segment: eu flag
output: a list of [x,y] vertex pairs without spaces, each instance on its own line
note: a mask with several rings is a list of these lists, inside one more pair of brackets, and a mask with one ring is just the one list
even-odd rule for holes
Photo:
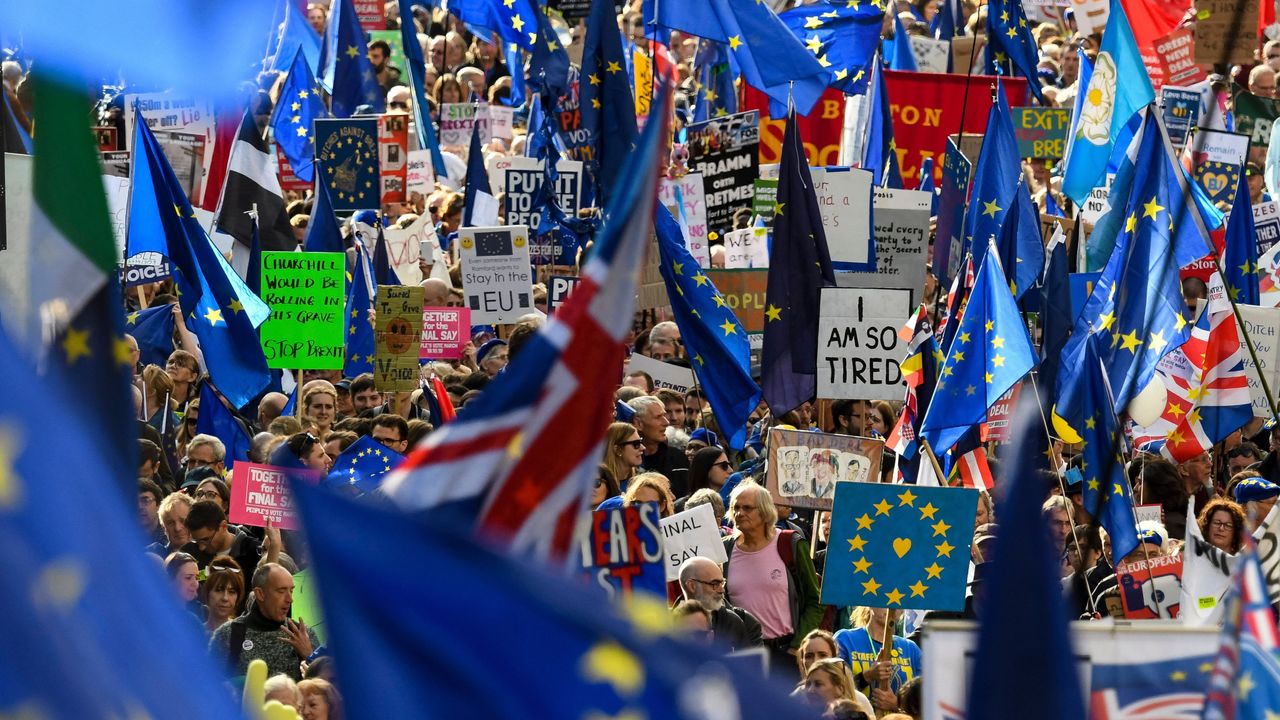
[[1125,471],[1123,451],[1123,438],[1119,435],[1120,427],[1115,414],[1098,348],[1101,336],[1091,335],[1084,342],[1085,348],[1081,369],[1081,398],[1083,422],[1080,433],[1083,441],[1083,500],[1086,511],[1098,520],[1111,538],[1112,567],[1138,546],[1131,490]]
[[1074,320],[1071,310],[1069,275],[1069,262],[1065,235],[1059,226],[1048,247],[1049,261],[1044,274],[1041,291],[1042,325],[1041,355],[1043,360],[1038,373],[1040,399],[1050,407],[1056,394],[1057,379],[1062,358],[1062,351],[1070,335]]
[[344,377],[355,377],[361,374],[374,372],[375,338],[374,328],[371,322],[373,307],[369,283],[370,274],[367,265],[367,257],[363,248],[357,244],[355,269],[349,287],[345,311],[346,331],[346,345],[343,372]]
[[1036,41],[1032,34],[1032,28],[1027,19],[1021,0],[990,0],[987,17],[987,43],[985,48],[986,62],[988,74],[1003,75],[1010,64],[1016,72],[1027,79],[1028,86],[1041,105],[1045,103],[1041,91],[1037,68],[1039,57]]
[[[325,589],[321,599],[336,662],[343,667],[342,692],[349,708],[372,708],[389,717],[413,717],[427,708],[440,717],[647,717],[662,718],[689,717],[695,707],[735,707],[743,718],[790,718],[801,712],[781,689],[718,659],[714,650],[687,642],[672,626],[666,604],[639,599],[614,605],[596,587],[569,582],[525,558],[506,556],[470,538],[471,532],[437,517],[432,522],[340,497],[333,492],[296,483],[295,497],[313,552],[317,580]],[[517,652],[493,652],[493,648],[509,642],[512,627],[538,640]],[[458,617],[503,618],[501,623],[458,623]],[[439,592],[445,578],[451,591]]]
[[793,111],[788,116],[781,153],[780,171],[775,206],[766,298],[765,324],[761,362],[763,396],[776,418],[814,397],[816,392],[816,357],[820,288],[836,285],[821,214],[795,116]]
[[[514,44],[525,50],[532,50],[537,38],[538,10],[536,0],[451,0],[448,4],[449,11],[471,26],[497,33],[504,42]],[[482,37],[489,37],[486,32]]]
[[354,6],[354,0],[336,0],[336,5],[331,7],[329,23],[326,33],[326,40],[322,47],[323,76],[331,90],[331,114],[337,118],[350,118],[359,106],[368,105],[374,113],[382,113],[385,109],[385,99],[367,55],[365,35]]
[[226,451],[225,458],[225,466],[231,470],[235,461],[248,461],[252,437],[246,423],[223,404],[221,397],[210,382],[201,383],[200,396],[200,411],[197,422],[196,432],[214,436],[223,442]]
[[902,188],[903,184],[894,137],[893,122],[883,69],[877,66],[872,71],[875,77],[873,92],[869,94],[870,107],[861,167],[873,174],[873,185],[881,187]]
[[537,21],[537,38],[532,47],[528,70],[528,79],[534,87],[549,89],[554,97],[559,97],[569,91],[569,70],[570,60],[566,49],[562,47],[545,9],[539,8],[535,13]]
[[464,193],[464,213],[462,223],[463,228],[475,226],[474,214],[477,197],[482,194],[493,200],[480,136],[479,123],[474,123],[468,155],[466,185]]
[[307,21],[306,17],[297,4],[288,0],[277,3],[277,12],[283,11],[276,33],[271,36],[264,62],[264,70],[282,72],[287,71],[296,54],[300,54],[304,57],[309,70],[313,72],[319,68],[321,49],[321,39]]
[[921,429],[921,436],[928,441],[935,453],[941,453],[952,447],[971,428],[984,420],[988,409],[1033,368],[1039,359],[1020,315],[1001,264],[998,252],[992,246],[980,265],[953,342],[940,371],[934,395]]
[[1037,284],[1045,264],[1044,248],[1039,221],[1038,209],[1031,197],[1025,181],[1020,180],[1016,185],[1012,206],[1009,210],[999,236],[998,247],[1002,258],[1010,258],[1013,265],[1009,275],[1015,297],[1020,300]]
[[986,131],[972,181],[972,190],[965,222],[965,246],[972,254],[975,266],[981,263],[990,239],[999,237],[1001,228],[1005,223],[1016,194],[1018,184],[1022,176],[1021,161],[1008,103],[1001,82],[998,86],[996,102],[990,108]]
[[279,95],[270,123],[277,144],[285,154],[298,178],[310,182],[314,175],[313,162],[315,154],[315,134],[312,125],[314,119],[328,117],[321,93],[300,50],[295,56]]
[[587,28],[579,81],[581,127],[590,137],[585,166],[593,179],[589,194],[601,208],[608,203],[623,163],[634,147],[638,136],[633,90],[626,69],[626,64],[612,0],[593,0]]
[[262,248],[259,230],[258,218],[252,212],[250,216],[251,223],[249,253],[247,262],[245,279],[247,287],[256,295],[261,295],[262,269]]
[[884,7],[872,2],[854,2],[821,0],[812,4],[802,5],[782,13],[779,17],[828,72],[828,85],[851,95],[865,93],[879,45],[884,18]]
[[381,482],[382,477],[396,467],[404,460],[404,456],[386,447],[368,435],[361,437],[334,459],[332,468],[326,480],[326,485],[339,487],[346,486],[355,487],[363,493],[371,492],[376,489]]
[[[0,707],[18,717],[139,717],[228,718],[237,714],[208,655],[199,623],[179,605],[170,582],[141,551],[145,543],[134,511],[120,503],[120,487],[103,472],[115,440],[103,433],[105,428],[76,411],[83,398],[72,398],[59,384],[42,381],[22,360],[6,335],[0,334],[0,374],[9,385],[0,400],[0,567],[4,567],[6,592],[0,593],[0,630],[6,645],[0,665]],[[64,478],[76,478],[74,493],[68,491]]]
[[167,239],[167,255],[172,263],[180,304],[185,321],[199,339],[207,370],[225,397],[239,409],[259,394],[270,383],[270,376],[258,337],[257,328],[270,315],[270,310],[237,276],[202,228],[153,134],[144,122],[138,122],[135,133],[134,192],[131,204],[131,223]]
[[169,356],[174,351],[173,336],[175,326],[173,307],[169,305],[162,305],[144,310],[131,312],[125,318],[125,331],[136,340],[139,348],[141,365],[154,364],[164,368]]
[[434,171],[437,176],[446,176],[447,172],[427,103],[425,92],[425,61],[421,46],[417,41],[416,27],[413,21],[412,5],[411,0],[398,0],[403,49],[408,81],[413,93],[413,110],[414,122],[419,148],[430,150]]
[[307,252],[345,252],[345,243],[330,198],[330,184],[322,179],[316,185],[311,213],[303,243],[303,249]]
[[973,527],[978,499],[977,490],[858,482],[838,482],[835,490],[827,568],[823,578],[822,597],[823,604],[914,609],[962,610],[965,602]]
[[1223,279],[1233,302],[1258,306],[1260,289],[1257,260],[1257,242],[1246,177],[1241,173],[1238,180],[1233,206],[1227,224],[1222,262]]
[[917,72],[918,68],[908,35],[899,16],[895,11],[893,15],[894,33],[892,37],[885,39],[882,43],[882,50],[888,68],[897,71]]
[[736,74],[733,70],[731,59],[726,45],[704,39],[700,41],[695,60],[694,66],[700,68],[693,114],[693,123],[704,122],[713,118],[736,113],[738,109],[734,81]]
[[373,277],[377,285],[398,285],[402,284],[391,265],[389,257],[389,252],[382,222],[378,220],[376,242],[373,257]]
[[685,245],[680,226],[665,206],[659,204],[655,211],[655,227],[661,259],[660,270],[682,339],[719,426],[726,434],[730,448],[741,449],[745,440],[748,417],[758,404],[762,392],[752,378],[749,369],[750,348],[746,332],[710,279],[703,273]]
[[363,118],[347,119],[319,119],[315,121],[317,157],[316,162],[320,180],[327,185],[332,210],[340,212],[379,208],[381,203],[380,169],[377,118]]

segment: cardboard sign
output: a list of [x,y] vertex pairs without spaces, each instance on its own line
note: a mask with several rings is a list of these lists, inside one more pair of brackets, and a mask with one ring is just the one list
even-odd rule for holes
[[459,229],[458,239],[462,266],[463,287],[466,305],[472,311],[472,323],[479,324],[514,323],[522,316],[533,311],[532,290],[533,281],[529,253],[527,227],[472,227]]
[[1061,160],[1064,154],[1066,141],[1066,134],[1070,126],[1070,110],[1066,108],[1016,107],[1011,109],[1020,158],[1028,158]]
[[327,184],[334,211],[341,212],[379,208],[381,193],[378,117],[361,117],[344,119],[314,119],[314,129],[316,137],[316,172]]
[[909,36],[908,39],[919,71],[929,73],[946,73],[950,54],[951,45],[949,40],[940,40],[925,36]]
[[768,276],[768,269],[734,270],[723,270],[714,269],[704,272],[721,293],[727,305],[733,312],[748,334],[764,333],[764,312],[766,308],[766,292]]
[[406,170],[406,193],[411,197],[416,193],[425,197],[433,191],[435,180],[435,173],[430,150],[412,150],[407,153]]
[[703,177],[701,173],[694,172],[675,179],[663,178],[659,184],[658,200],[671,211],[672,215],[683,228],[687,248],[700,267],[705,268],[710,267],[710,253],[708,243],[709,230]]
[[205,137],[195,134],[172,132],[155,132],[158,144],[168,160],[181,188],[194,205],[199,205],[198,199],[203,196],[203,179],[206,172],[206,148],[209,144]]
[[661,520],[660,525],[663,535],[662,541],[667,582],[677,581],[681,564],[691,557],[704,557],[721,564],[727,562],[728,558],[723,545],[721,533],[711,505],[703,504]]
[[1202,67],[1196,63],[1194,55],[1195,37],[1190,28],[1182,27],[1156,41],[1154,47],[1155,53],[1164,69],[1164,80],[1167,85],[1186,86],[1199,82],[1207,77]]
[[408,132],[409,115],[401,113],[381,114],[378,119],[381,190],[381,204],[405,202],[407,198],[406,187],[407,178]]
[[482,145],[490,139],[488,113],[483,111],[487,108],[487,103],[443,103],[440,107],[440,130],[439,141],[441,146],[455,146],[469,150],[473,126],[479,123],[480,140]]
[[666,587],[659,511],[656,503],[642,503],[632,506],[593,511],[591,524],[581,547],[583,574],[604,589],[611,597],[619,595],[625,596],[637,592],[648,592],[665,597]]
[[672,364],[635,353],[630,358],[624,369],[624,375],[633,372],[642,371],[648,374],[653,380],[655,390],[664,388],[674,390],[682,394],[687,393],[694,385],[694,375],[692,369]]
[[262,253],[261,299],[271,308],[271,314],[261,327],[261,343],[268,367],[276,369],[342,369],[344,360],[344,329],[343,325],[345,258],[343,253],[270,252]]
[[1081,217],[1088,226],[1096,225],[1098,221],[1110,208],[1109,200],[1110,190],[1116,176],[1112,173],[1107,173],[1104,185],[1093,188],[1081,208]]
[[1238,304],[1242,323],[1240,329],[1243,333],[1247,332],[1257,354],[1257,362],[1246,352],[1241,353],[1248,381],[1254,416],[1268,418],[1272,415],[1258,373],[1265,373],[1265,379],[1273,393],[1280,392],[1280,308]]
[[[530,228],[530,233],[536,233],[540,220],[534,205],[536,196],[541,188],[544,178],[543,161],[524,157],[511,157],[503,172],[505,192],[506,223],[511,226],[524,226]],[[561,160],[556,165],[558,175],[555,193],[556,204],[569,216],[575,216],[580,206],[583,164],[577,161]],[[573,241],[565,243],[555,241],[551,236],[535,238],[530,248],[530,255],[534,264],[572,264],[577,247]]]
[[1199,118],[1201,94],[1197,91],[1183,87],[1173,87],[1166,85],[1161,90],[1164,118],[1171,142],[1175,148],[1181,148],[1185,143],[1191,128],[1196,127]]
[[548,313],[553,315],[568,298],[581,279],[576,276],[554,275],[549,278],[548,287]]
[[879,482],[883,441],[879,439],[773,428],[769,432],[766,486],[776,503],[796,508],[830,510],[836,494],[836,486],[846,482]]
[[1125,619],[1166,619],[1177,618],[1180,611],[1182,558],[1153,555],[1150,559],[1142,559],[1132,562],[1121,562],[1116,568]]
[[877,400],[902,399],[905,387],[899,363],[907,351],[897,332],[911,313],[911,291],[852,288],[822,288],[818,324],[817,359],[817,393],[819,398],[852,398]]
[[724,265],[726,269],[766,268],[769,266],[768,247],[769,230],[763,227],[751,227],[729,232],[724,237],[724,246],[725,250]]
[[131,190],[131,181],[127,178],[103,175],[102,179],[104,184],[110,221],[116,246],[115,260],[122,263],[124,255],[128,228],[128,213]]
[[1163,513],[1162,506],[1158,504],[1134,505],[1134,512],[1137,523],[1150,522],[1163,523]]
[[432,307],[423,309],[420,358],[450,360],[461,358],[465,347],[469,340],[471,324],[469,308],[446,308]]
[[1085,36],[1096,32],[1101,33],[1105,27],[1108,19],[1110,6],[1108,0],[1070,0],[1070,5],[1073,9],[1077,23],[1078,31]]
[[377,390],[385,392],[409,392],[418,388],[420,373],[420,357],[423,328],[424,289],[420,287],[378,285],[376,301],[374,379]]
[[258,527],[265,527],[269,519],[274,528],[281,530],[296,530],[300,527],[288,488],[288,474],[314,484],[319,482],[321,476],[317,471],[275,467],[245,462],[237,462],[233,468],[228,519],[230,523]]
[[701,174],[704,184],[708,231],[721,235],[732,229],[732,216],[739,208],[751,208],[754,181],[758,176],[759,152],[759,113],[750,111],[721,117],[701,123],[690,124],[686,131],[690,169]]
[[925,191],[883,188],[875,188],[873,192],[875,251],[874,272],[836,273],[837,284],[842,287],[906,289],[910,292],[910,304],[913,309],[918,302],[923,286],[927,260],[932,195]]
[[1208,66],[1224,63],[1248,65],[1253,62],[1253,54],[1257,43],[1256,38],[1259,9],[1258,3],[1247,0],[1198,0],[1196,4],[1194,57],[1196,62]]

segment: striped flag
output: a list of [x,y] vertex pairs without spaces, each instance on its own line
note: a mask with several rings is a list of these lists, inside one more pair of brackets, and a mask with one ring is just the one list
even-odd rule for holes
[[1218,657],[1211,675],[1202,716],[1205,720],[1225,720],[1261,718],[1274,716],[1273,709],[1280,706],[1280,664],[1276,654],[1280,646],[1280,640],[1253,538],[1246,535],[1234,582],[1225,602],[1227,606]]
[[246,253],[251,245],[252,222],[248,212],[256,208],[262,249],[270,251],[291,251],[298,245],[285,210],[283,194],[275,169],[275,164],[258,129],[252,111],[246,110],[230,154],[227,170],[227,176],[217,215],[217,227],[235,238]]
[[963,487],[974,488],[990,492],[994,486],[994,479],[987,458],[985,448],[979,447],[964,454],[956,463]]
[[[922,303],[915,316],[904,326],[899,335],[908,345],[908,355],[901,365],[902,374],[907,387],[903,408],[898,421],[884,444],[898,455],[898,481],[910,484],[940,484],[932,471],[932,463],[924,463],[917,445],[917,433],[932,396],[936,380],[938,364],[942,358],[928,320],[925,307]],[[922,469],[927,469],[932,482],[923,482]]]

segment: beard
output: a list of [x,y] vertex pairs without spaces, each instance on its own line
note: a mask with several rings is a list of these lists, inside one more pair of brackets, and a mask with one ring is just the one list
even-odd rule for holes
[[723,595],[718,595],[709,594],[695,598],[706,607],[708,611],[713,613],[718,611],[724,607],[724,599]]

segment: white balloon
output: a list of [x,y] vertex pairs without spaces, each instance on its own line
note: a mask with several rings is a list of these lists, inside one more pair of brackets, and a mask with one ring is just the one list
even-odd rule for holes
[[1141,426],[1151,425],[1159,419],[1167,405],[1167,388],[1158,376],[1154,376],[1145,388],[1132,399],[1127,409],[1128,413],[1135,423]]

